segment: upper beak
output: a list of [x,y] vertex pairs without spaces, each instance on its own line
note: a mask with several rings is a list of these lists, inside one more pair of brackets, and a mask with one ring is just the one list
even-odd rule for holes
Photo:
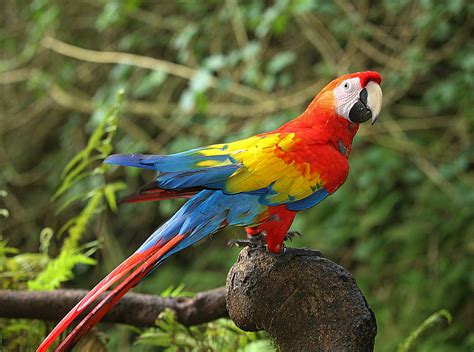
[[361,90],[358,101],[354,104],[349,113],[349,117],[351,121],[357,123],[361,123],[371,119],[373,125],[378,117],[381,109],[382,103],[382,91],[379,85],[375,82],[372,81],[367,84],[367,86]]
[[377,119],[380,113],[382,105],[383,95],[380,85],[375,82],[371,81],[366,85],[367,93],[367,107],[371,110],[372,114],[372,118],[371,120],[373,125]]

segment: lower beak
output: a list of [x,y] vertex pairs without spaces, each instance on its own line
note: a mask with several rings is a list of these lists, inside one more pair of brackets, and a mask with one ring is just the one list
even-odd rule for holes
[[349,117],[352,122],[359,123],[367,122],[370,118],[373,126],[378,117],[381,109],[382,103],[382,91],[379,85],[375,82],[369,82],[366,87],[361,90],[358,101],[354,104],[349,113]]

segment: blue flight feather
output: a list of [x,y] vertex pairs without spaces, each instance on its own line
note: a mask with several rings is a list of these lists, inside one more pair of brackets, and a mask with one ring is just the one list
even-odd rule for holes
[[325,188],[321,188],[307,197],[300,200],[288,203],[287,202],[286,209],[294,211],[298,211],[310,208],[321,202],[323,200],[330,194]]
[[156,179],[156,182],[159,187],[165,189],[175,189],[197,187],[210,187],[218,189],[222,187],[224,181],[238,169],[242,166],[239,165],[232,164],[228,165],[190,170],[179,172],[165,172],[158,175]]
[[230,225],[243,226],[253,221],[267,208],[258,202],[258,196],[242,194],[230,195],[226,194],[221,191],[203,190],[183,205],[175,215],[152,234],[142,245],[136,252],[142,252],[150,248],[159,243],[165,243],[177,235],[187,235],[173,250],[166,254],[166,257],[195,243],[207,236],[217,231],[225,222]]
[[200,192],[187,202],[183,206],[174,216],[153,233],[141,247],[136,252],[142,252],[160,243],[165,243],[178,234],[184,234],[187,236],[158,260],[153,269],[147,276],[157,269],[167,258],[180,251],[200,241],[206,237],[218,231],[226,222],[230,225],[244,226],[256,221],[258,217],[266,208],[259,203],[257,195],[240,194],[230,195],[220,191],[205,190]]
[[224,162],[229,160],[229,157],[226,155],[210,156],[206,156],[198,154],[190,155],[181,153],[177,154],[163,156],[155,156],[147,158],[146,157],[144,161],[148,163],[152,163],[157,171],[166,172],[180,172],[193,170],[201,168],[199,166],[195,166],[200,162],[205,161],[211,161]]
[[236,163],[229,155],[214,155],[206,156],[199,153],[200,149],[194,149],[189,151],[168,155],[155,155],[133,154],[122,154],[112,155],[105,159],[105,163],[120,165],[125,166],[130,166],[153,170],[167,173],[176,172],[181,172],[197,170],[203,167],[196,166],[198,163],[204,161],[229,162]]
[[142,162],[143,159],[147,157],[147,155],[139,154],[115,154],[117,155],[112,155],[108,157],[104,160],[104,163],[119,165],[124,166],[129,166],[153,170],[155,169],[153,164],[147,164]]

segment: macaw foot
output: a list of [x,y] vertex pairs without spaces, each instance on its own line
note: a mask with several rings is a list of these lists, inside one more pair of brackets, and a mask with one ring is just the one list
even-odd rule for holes
[[[268,253],[274,256],[281,256],[285,254],[287,250],[284,243],[285,242],[277,243],[269,242],[271,243],[267,243],[267,249]],[[297,236],[300,237],[302,236],[300,232],[296,231],[288,231],[285,236],[284,241],[288,241],[286,240],[292,241],[293,238]]]
[[285,241],[289,240],[290,242],[294,239],[292,238],[298,237],[302,237],[302,234],[300,232],[296,231],[290,231],[288,232],[287,232],[285,237]]
[[287,251],[287,248],[284,246],[282,246],[280,250],[281,251],[277,253],[270,250],[267,250],[267,252],[268,254],[273,256],[275,257],[279,257],[285,255]]
[[261,247],[265,247],[266,245],[265,234],[260,233],[260,234],[255,235],[247,236],[247,240],[239,239],[234,239],[229,241],[228,244],[229,247],[235,246],[240,247],[255,247],[253,248]]

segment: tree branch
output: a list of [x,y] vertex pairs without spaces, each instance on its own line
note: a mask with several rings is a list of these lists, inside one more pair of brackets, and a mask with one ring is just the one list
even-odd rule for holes
[[[163,297],[144,294],[130,293],[123,297],[111,311],[105,316],[104,321],[129,324],[136,326],[153,326],[159,313],[168,308],[176,311],[177,321],[187,326],[195,325],[215,320],[224,317],[228,317],[225,301],[225,288],[219,288],[213,290],[202,292],[191,298],[183,297]],[[85,296],[88,291],[84,290],[27,291],[0,290],[0,318],[24,318],[57,321],[66,315],[71,308]]]
[[[109,51],[100,51],[85,49],[65,43],[52,37],[45,37],[42,41],[42,45],[46,48],[54,51],[59,54],[77,59],[83,61],[106,64],[120,64],[129,65],[151,70],[158,70],[184,79],[191,80],[195,78],[199,71],[189,67],[164,60],[157,59],[150,57],[121,52]],[[234,82],[226,82],[226,90],[235,95],[254,101],[259,101],[268,97],[268,95],[259,90]],[[215,88],[221,88],[222,84],[219,78],[212,76],[208,76],[208,86]]]

